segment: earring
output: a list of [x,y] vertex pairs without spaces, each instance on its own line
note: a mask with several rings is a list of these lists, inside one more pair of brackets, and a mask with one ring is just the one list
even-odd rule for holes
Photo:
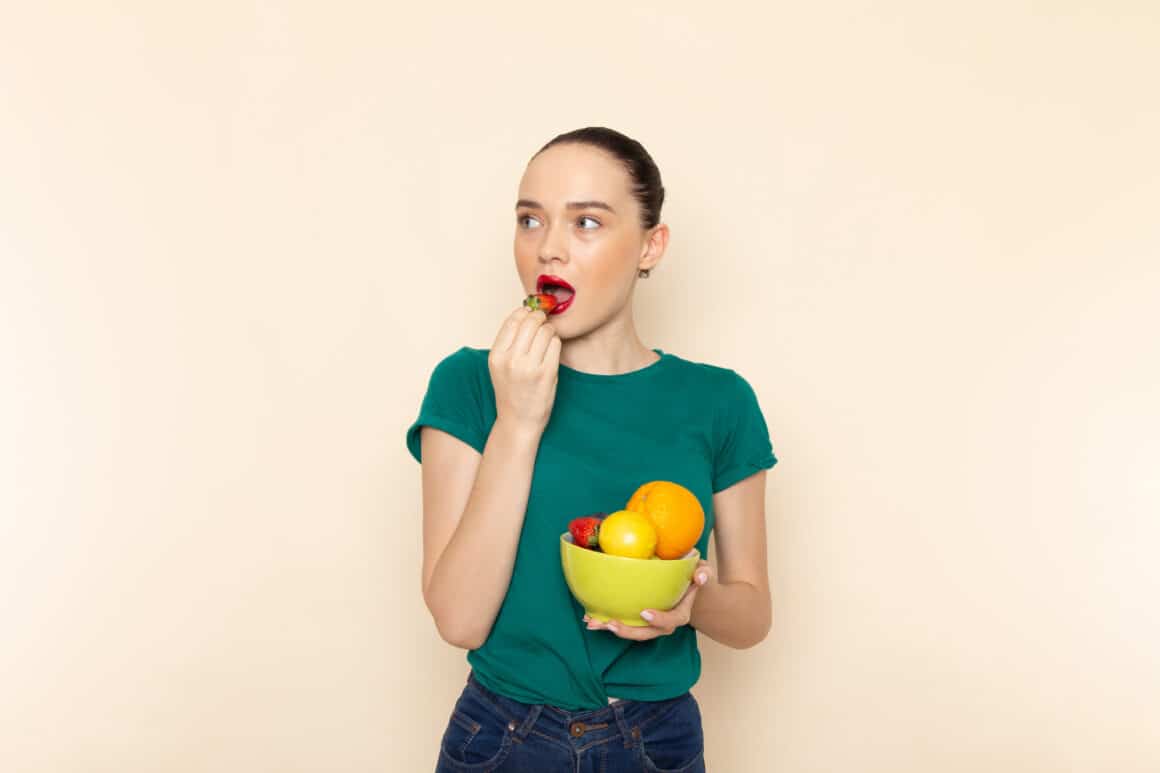
[[652,269],[642,269],[638,271],[638,276],[642,278],[648,278]]

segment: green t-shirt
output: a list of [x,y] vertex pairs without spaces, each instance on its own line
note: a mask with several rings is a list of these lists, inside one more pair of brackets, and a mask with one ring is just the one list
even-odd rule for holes
[[[466,656],[480,682],[495,692],[525,703],[541,703],[572,711],[604,707],[609,696],[650,701],[673,698],[690,689],[700,677],[701,659],[693,626],[682,626],[670,635],[635,643],[607,631],[589,631],[582,619],[585,611],[568,590],[561,567],[559,540],[573,517],[622,509],[638,486],[653,480],[672,480],[691,490],[701,502],[707,520],[697,547],[705,558],[714,521],[712,495],[777,462],[754,390],[744,378],[731,369],[695,362],[655,349],[660,359],[638,370],[616,375],[589,374],[561,364],[552,412],[538,449],[510,586],[486,642]],[[416,421],[407,429],[407,449],[421,462],[420,426],[428,425],[450,433],[482,453],[497,413],[487,360],[489,350],[464,347],[444,358],[434,369]]]

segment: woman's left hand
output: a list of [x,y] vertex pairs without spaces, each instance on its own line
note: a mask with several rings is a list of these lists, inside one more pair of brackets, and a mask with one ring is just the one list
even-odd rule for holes
[[597,622],[585,614],[583,618],[589,630],[609,630],[621,638],[639,641],[648,640],[671,634],[679,627],[690,622],[691,614],[697,591],[702,587],[715,579],[715,571],[707,561],[700,560],[694,572],[693,581],[679,602],[671,610],[644,610],[641,615],[649,624],[641,627],[623,625],[614,620],[606,622]]

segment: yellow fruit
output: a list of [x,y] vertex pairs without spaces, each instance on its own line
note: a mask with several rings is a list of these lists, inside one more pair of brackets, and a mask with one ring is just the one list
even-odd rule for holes
[[626,557],[648,559],[653,556],[657,540],[656,530],[649,519],[642,514],[625,510],[621,510],[612,513],[603,519],[599,531],[599,546],[604,553]]
[[663,559],[677,559],[689,552],[700,538],[705,524],[704,512],[699,500],[691,491],[677,483],[662,480],[649,482],[638,488],[625,506],[626,510],[640,513],[648,517],[657,534],[656,555]]

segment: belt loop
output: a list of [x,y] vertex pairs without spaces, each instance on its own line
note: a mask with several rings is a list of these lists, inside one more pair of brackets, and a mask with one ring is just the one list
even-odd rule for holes
[[509,723],[508,728],[513,734],[517,741],[522,742],[531,731],[543,709],[543,704],[533,704],[523,722],[518,724],[513,721]]
[[624,739],[624,748],[633,748],[640,731],[635,732],[629,727],[625,717],[623,705],[626,701],[620,701],[610,704],[612,709],[618,726]]

